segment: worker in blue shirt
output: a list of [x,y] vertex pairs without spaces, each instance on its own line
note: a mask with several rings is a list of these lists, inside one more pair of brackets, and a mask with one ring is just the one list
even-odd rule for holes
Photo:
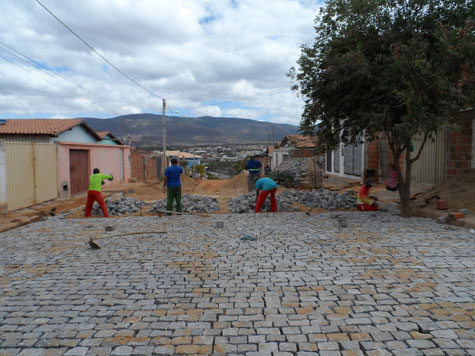
[[256,189],[260,192],[257,198],[255,209],[255,213],[259,213],[268,195],[270,194],[271,210],[273,212],[278,212],[277,206],[277,202],[275,196],[277,188],[277,185],[271,178],[265,177],[257,180],[256,183]]
[[167,192],[167,215],[171,215],[174,199],[176,202],[176,212],[182,212],[181,195],[181,183],[180,176],[183,172],[183,168],[177,165],[178,162],[176,158],[172,158],[171,161],[172,165],[166,169],[164,174],[165,178],[163,186],[163,190]]
[[260,175],[260,171],[261,163],[254,157],[256,156],[251,156],[247,163],[245,168],[249,173],[247,181],[248,185],[248,192],[255,190],[255,184],[258,179],[259,179]]

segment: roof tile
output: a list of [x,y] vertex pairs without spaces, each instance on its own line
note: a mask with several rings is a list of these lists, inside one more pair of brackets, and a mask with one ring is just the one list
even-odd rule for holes
[[34,135],[48,135],[52,136],[56,135],[84,122],[82,119],[7,119],[5,124],[0,126],[0,134]]

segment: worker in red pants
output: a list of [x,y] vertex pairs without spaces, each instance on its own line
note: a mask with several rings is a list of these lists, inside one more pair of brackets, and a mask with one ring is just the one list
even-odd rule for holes
[[370,197],[369,195],[369,191],[375,184],[375,182],[370,178],[368,178],[363,186],[361,187],[357,196],[357,207],[359,211],[378,211],[379,209],[378,205],[375,201],[377,197]]
[[98,168],[94,168],[93,173],[90,177],[90,181],[85,210],[84,217],[90,217],[93,205],[95,201],[97,201],[103,213],[104,217],[109,217],[106,205],[104,199],[101,194],[101,185],[104,185],[103,179],[107,179],[111,181],[113,180],[113,176],[111,175],[100,174],[100,170]]
[[277,188],[277,185],[271,178],[265,177],[257,180],[256,183],[256,189],[260,192],[257,198],[255,210],[255,213],[259,213],[268,195],[270,194],[271,210],[273,212],[278,212],[277,206],[277,202],[275,196]]

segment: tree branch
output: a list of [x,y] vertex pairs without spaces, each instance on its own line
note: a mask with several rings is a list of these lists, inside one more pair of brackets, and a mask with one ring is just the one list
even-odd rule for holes
[[429,131],[426,131],[424,135],[424,137],[420,148],[417,154],[414,158],[410,159],[409,161],[411,164],[418,160],[421,154],[424,147],[429,136]]

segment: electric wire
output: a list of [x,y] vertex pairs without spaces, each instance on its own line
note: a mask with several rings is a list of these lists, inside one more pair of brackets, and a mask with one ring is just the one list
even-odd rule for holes
[[38,74],[26,68],[20,64],[15,62],[10,59],[6,58],[5,56],[0,54],[0,58],[9,63],[39,78],[47,81],[56,86],[73,94],[74,94],[70,89],[56,82]]
[[[36,61],[30,57],[16,49],[0,41],[0,48],[4,46],[3,50],[9,51],[10,54],[31,65],[32,63],[48,71],[48,73],[54,75],[67,82],[75,86],[81,90],[95,97],[104,101],[107,100],[102,97],[91,91],[85,88],[73,81],[56,72],[51,70],[40,62]],[[27,59],[30,63],[18,57],[15,53]]]
[[82,42],[89,48],[97,55],[122,75],[137,86],[149,94],[159,99],[164,99],[154,93],[143,86],[117,67],[101,54],[98,51],[82,38],[74,31],[60,19],[51,11],[44,5],[38,0],[34,0],[42,7],[52,16],[59,22],[67,29],[77,38]]
[[[46,81],[73,95],[78,95],[72,89],[47,76],[44,72],[40,71],[30,63],[21,58],[10,51],[6,50],[0,47],[0,50],[2,50],[6,53],[14,56],[17,60],[16,62],[10,58],[10,59],[0,54],[0,58],[9,63],[29,73],[34,76]],[[86,97],[81,97],[84,99],[102,108],[120,115],[120,113],[113,109],[104,106],[91,99]],[[27,66],[31,66],[35,71],[30,70]],[[64,81],[70,82],[68,79]],[[48,71],[49,74],[53,72]]]
[[[82,38],[73,30],[60,19],[39,0],[34,0],[42,7],[52,16],[59,22],[75,36],[96,54],[107,63],[112,66],[115,70],[121,74],[137,86],[151,95],[159,99],[164,99],[157,95],[146,88],[132,78],[112,63],[87,42]],[[245,100],[268,95],[272,95],[287,89],[277,89],[269,92],[260,94],[223,101],[220,101],[217,103],[222,104]]]
[[[91,45],[85,40],[81,37],[72,29],[58,17],[48,8],[39,0],[35,0],[39,5],[53,17],[85,45],[90,49],[103,60],[107,63],[118,72],[138,87],[154,97],[160,99],[164,99],[157,95],[143,86],[111,62],[104,56],[100,53]],[[269,92],[255,95],[222,101],[216,102],[219,104],[224,104],[234,102],[238,102],[244,100],[260,97],[268,95],[273,95],[285,89],[277,89]]]

